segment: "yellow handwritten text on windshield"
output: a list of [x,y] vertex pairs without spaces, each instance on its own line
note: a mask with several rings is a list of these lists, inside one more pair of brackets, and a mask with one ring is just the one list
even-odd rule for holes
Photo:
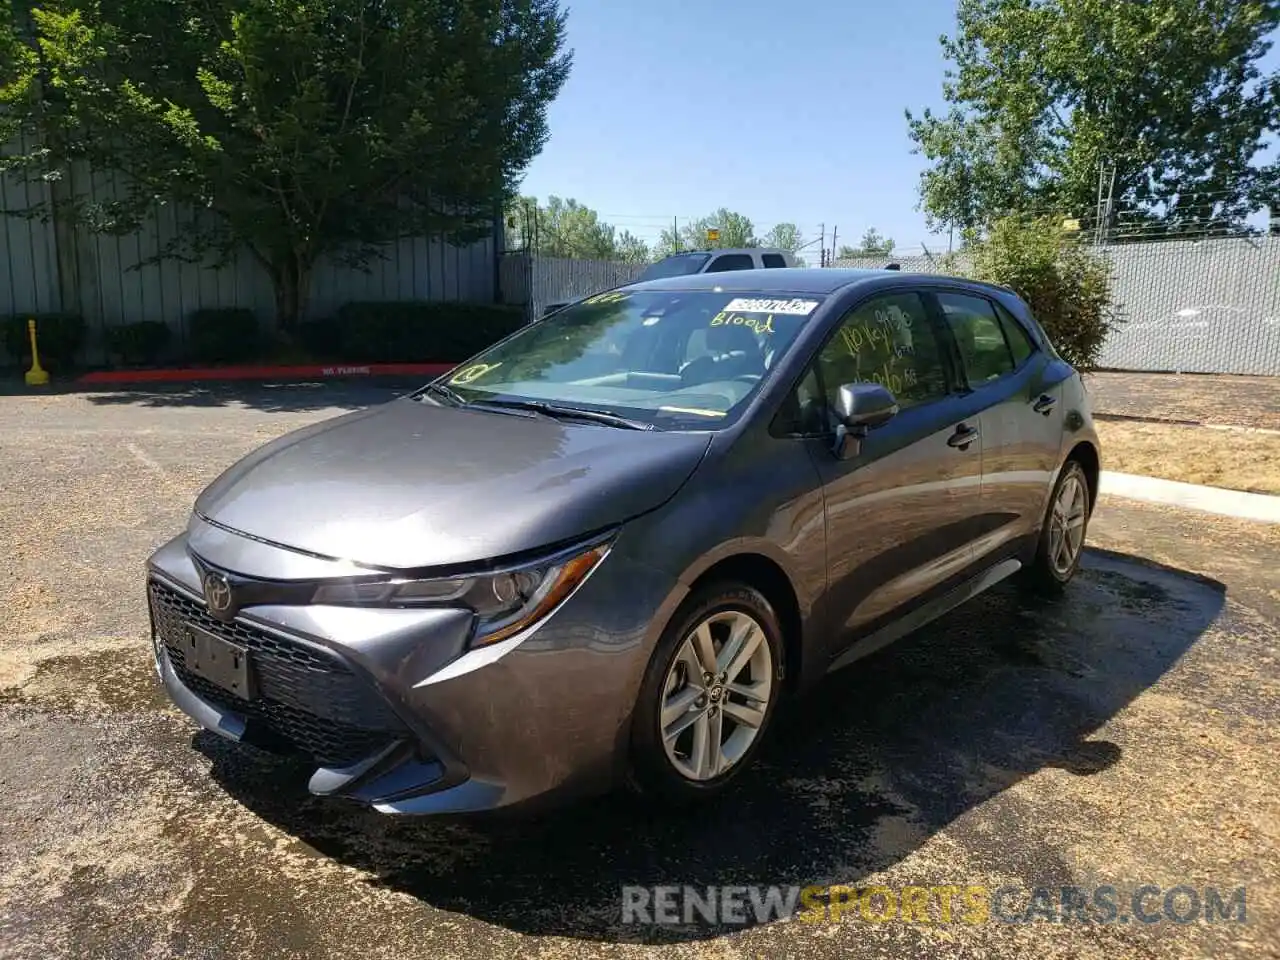
[[744,326],[751,330],[758,335],[769,335],[774,333],[773,321],[774,317],[770,314],[763,318],[756,316],[752,317],[739,313],[733,313],[722,311],[711,319],[709,326],[714,327],[730,325],[731,326]]
[[476,380],[502,365],[500,361],[499,363],[489,364],[480,363],[467,367],[452,377],[449,382],[453,384],[465,385]]

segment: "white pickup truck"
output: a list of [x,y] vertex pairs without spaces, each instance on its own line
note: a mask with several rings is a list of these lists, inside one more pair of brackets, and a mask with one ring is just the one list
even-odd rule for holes
[[[684,252],[668,256],[649,265],[635,278],[634,282],[701,273],[774,268],[803,267],[804,263],[792,252],[775,248],[732,248]],[[571,299],[560,299],[545,306],[543,317],[579,299],[575,297]]]

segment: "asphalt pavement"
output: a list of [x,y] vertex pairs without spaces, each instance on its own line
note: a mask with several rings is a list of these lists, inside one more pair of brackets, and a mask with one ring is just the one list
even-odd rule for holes
[[[0,958],[383,958],[640,956],[701,957],[1243,957],[1280,956],[1280,528],[1105,498],[1092,526],[1084,570],[1061,602],[1032,602],[1003,586],[840,675],[782,713],[758,765],[717,805],[674,815],[616,795],[531,820],[414,820],[389,818],[305,793],[306,771],[205,735],[167,704],[150,668],[141,563],[152,548],[182,528],[194,495],[236,458],[285,430],[389,397],[408,384],[149,390],[0,397],[0,757]],[[714,887],[884,888],[873,910],[813,923],[802,916],[734,922],[623,923],[623,887]],[[1005,891],[997,907],[940,917],[936,900],[927,915],[878,917],[909,888]],[[1116,889],[1120,907],[1110,920],[1054,922],[1031,908],[1038,889],[1060,900],[1062,890]],[[1244,922],[1208,911],[1209,890],[1227,900],[1243,887]],[[1200,904],[1192,923],[1186,891],[1165,910],[1166,892],[1190,887]],[[1152,919],[1127,909],[1145,886]]]

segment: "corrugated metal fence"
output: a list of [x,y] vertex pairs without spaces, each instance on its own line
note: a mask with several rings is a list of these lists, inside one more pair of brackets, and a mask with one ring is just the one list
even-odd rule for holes
[[[90,363],[106,361],[103,333],[109,327],[140,320],[158,320],[172,326],[176,351],[183,353],[186,316],[200,308],[245,307],[253,310],[264,328],[271,328],[275,313],[273,287],[263,268],[246,253],[222,269],[170,260],[137,268],[179,231],[182,219],[172,206],[157,206],[155,214],[136,234],[116,237],[1,213],[27,208],[47,199],[48,186],[0,176],[0,316],[52,312],[78,313],[86,319],[89,334],[84,357]],[[384,257],[373,262],[367,272],[332,262],[322,262],[313,273],[307,318],[324,317],[349,300],[443,300],[493,302],[496,298],[494,238],[459,248],[436,236],[407,239],[385,248]],[[88,187],[91,197],[109,196],[116,186],[110,176],[96,175]]]
[[[1124,322],[1106,339],[1099,366],[1120,370],[1247,374],[1280,376],[1280,237],[1267,236],[1111,245],[1096,249],[1112,266],[1114,302]],[[899,263],[903,271],[932,273],[944,270],[942,259],[917,254],[879,259],[864,258],[836,261],[833,266],[882,268],[889,262]]]
[[538,319],[549,305],[575,299],[632,281],[647,264],[594,260],[551,258],[522,254],[512,254],[504,257],[501,272],[502,297],[506,303],[526,303],[529,320]]

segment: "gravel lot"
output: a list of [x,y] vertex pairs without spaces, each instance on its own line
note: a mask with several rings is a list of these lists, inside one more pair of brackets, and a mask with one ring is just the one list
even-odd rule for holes
[[[150,668],[140,565],[149,551],[183,526],[193,496],[229,462],[285,430],[391,396],[387,387],[313,386],[0,396],[0,611],[0,940],[0,957],[369,958],[672,956],[1280,957],[1280,529],[1108,499],[1095,518],[1085,570],[1061,603],[1035,606],[1002,588],[826,683],[812,698],[783,714],[760,764],[719,807],[667,816],[612,797],[531,822],[394,820],[305,794],[305,770],[225,746],[168,706]],[[1034,887],[1247,887],[1247,923],[868,922],[855,914],[838,923],[771,922],[745,928],[620,926],[621,885],[659,883]]]

